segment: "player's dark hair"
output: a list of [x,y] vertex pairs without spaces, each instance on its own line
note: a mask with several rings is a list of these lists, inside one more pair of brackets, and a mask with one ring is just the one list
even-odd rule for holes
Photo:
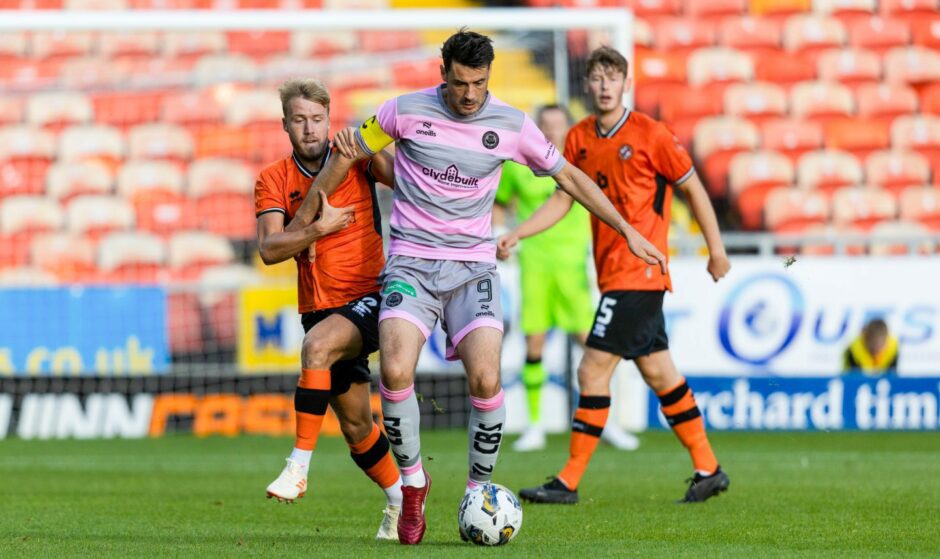
[[445,72],[450,70],[453,62],[472,68],[481,68],[490,66],[495,58],[492,41],[489,37],[469,30],[465,27],[447,39],[441,49],[441,53]]
[[585,69],[585,76],[587,76],[598,66],[604,69],[613,69],[622,72],[626,77],[628,74],[628,63],[625,57],[615,49],[607,46],[602,46],[592,51],[588,59]]
[[539,123],[546,112],[554,110],[561,111],[565,115],[566,121],[569,125],[573,124],[573,120],[569,110],[565,106],[557,104],[547,104],[538,108],[536,112],[536,122]]

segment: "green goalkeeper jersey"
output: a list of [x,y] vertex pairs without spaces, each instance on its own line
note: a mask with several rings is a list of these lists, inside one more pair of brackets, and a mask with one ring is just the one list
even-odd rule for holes
[[[567,215],[551,228],[522,242],[520,251],[525,258],[542,257],[558,261],[578,262],[587,258],[591,241],[590,220],[588,211],[576,201]],[[506,206],[516,199],[516,220],[519,224],[529,218],[555,191],[557,187],[555,181],[550,177],[538,177],[526,166],[508,160],[503,167],[501,178],[496,195],[496,202]]]

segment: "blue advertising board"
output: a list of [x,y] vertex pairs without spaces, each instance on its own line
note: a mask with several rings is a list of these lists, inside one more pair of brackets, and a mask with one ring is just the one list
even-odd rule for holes
[[156,287],[76,287],[72,288],[21,288],[0,290],[0,374],[11,375],[149,374],[167,372],[169,364],[166,317],[167,313],[166,292]]

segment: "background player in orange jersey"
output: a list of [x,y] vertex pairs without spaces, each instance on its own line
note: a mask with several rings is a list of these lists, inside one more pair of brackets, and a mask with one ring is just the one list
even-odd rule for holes
[[[283,125],[294,149],[291,155],[268,166],[260,173],[255,190],[258,246],[264,263],[271,264],[294,258],[298,269],[299,310],[306,333],[302,348],[302,373],[295,393],[296,437],[294,448],[281,475],[267,487],[267,495],[289,503],[305,494],[310,458],[315,447],[327,405],[333,406],[354,462],[386,492],[387,508],[376,538],[397,540],[397,524],[401,503],[401,484],[399,472],[390,454],[388,440],[373,421],[370,400],[368,356],[378,348],[377,318],[380,300],[377,279],[384,262],[379,214],[375,201],[375,182],[392,183],[391,158],[380,152],[372,160],[357,163],[338,154],[332,156],[329,139],[329,94],[322,84],[310,78],[286,81],[279,89],[284,113]],[[319,218],[315,220],[296,215],[308,193],[316,199]]]
[[[634,360],[647,384],[658,394],[664,414],[678,438],[690,452],[695,471],[683,502],[703,501],[729,488],[729,477],[721,470],[709,443],[699,409],[684,377],[678,372],[670,356],[662,308],[664,292],[672,288],[669,274],[632,256],[620,237],[597,219],[592,219],[595,263],[602,297],[578,372],[582,394],[573,420],[569,461],[559,475],[542,486],[521,490],[520,497],[534,502],[573,503],[578,501],[577,488],[594,451],[610,408],[610,379],[621,358]],[[594,113],[574,126],[567,136],[564,155],[570,162],[592,177],[624,218],[666,255],[672,188],[679,188],[690,204],[709,249],[708,273],[718,282],[730,269],[712,205],[687,153],[667,126],[645,115],[625,109],[621,100],[630,87],[626,59],[615,50],[604,46],[594,51],[587,63],[587,89],[593,101]],[[498,241],[502,257],[521,239],[534,235],[559,221],[571,207],[573,199],[560,189],[528,220]]]

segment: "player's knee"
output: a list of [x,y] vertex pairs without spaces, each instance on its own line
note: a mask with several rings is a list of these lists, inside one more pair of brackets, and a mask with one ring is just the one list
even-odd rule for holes
[[309,335],[304,338],[301,354],[302,364],[304,368],[313,369],[322,369],[329,368],[335,361],[335,350],[328,341],[316,336]]
[[498,371],[493,374],[480,374],[470,375],[468,378],[469,391],[472,396],[480,398],[489,398],[495,396],[501,388]]
[[397,390],[408,386],[413,383],[414,375],[414,371],[402,362],[392,359],[383,359],[381,363],[381,376],[383,384],[389,388]]
[[362,441],[372,432],[372,419],[370,415],[368,418],[364,417],[344,418],[340,425],[341,431],[347,443],[352,444]]

